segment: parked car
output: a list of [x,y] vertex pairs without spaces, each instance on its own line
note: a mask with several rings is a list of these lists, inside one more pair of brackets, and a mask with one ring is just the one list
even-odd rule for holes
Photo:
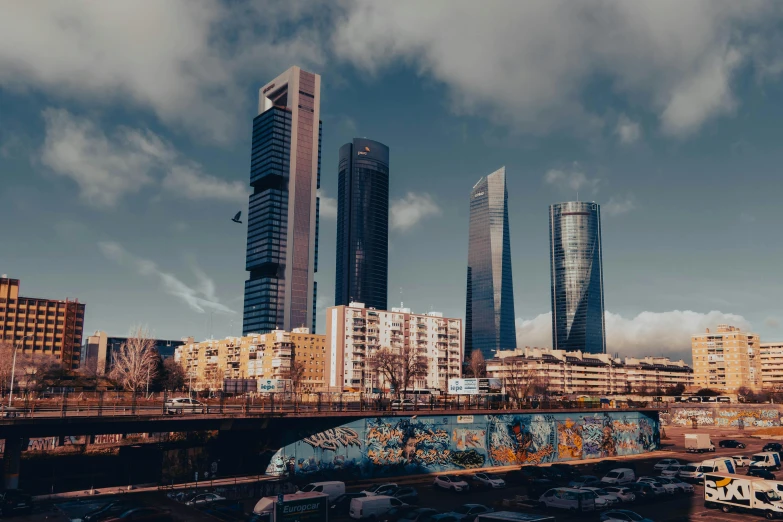
[[575,467],[569,464],[561,463],[555,463],[550,465],[549,469],[557,472],[565,478],[572,479],[580,476],[581,474],[579,470]]
[[108,518],[115,517],[139,505],[130,504],[130,502],[124,499],[111,501],[86,513],[80,517],[83,522],[101,522]]
[[400,500],[407,504],[418,504],[419,500],[419,496],[418,492],[416,488],[411,486],[407,486],[403,487],[399,487],[394,493],[389,495]]
[[527,485],[527,494],[529,498],[536,498],[540,496],[547,491],[551,489],[556,487],[557,485],[554,481],[547,479],[537,479],[530,481]]
[[426,508],[418,508],[406,514],[403,518],[399,519],[399,522],[430,522],[431,517],[440,513],[436,509]]
[[398,489],[398,485],[395,483],[385,483],[381,484],[377,484],[366,489],[362,491],[366,496],[385,495],[390,495]]
[[739,441],[732,439],[727,439],[719,441],[719,447],[724,448],[734,448],[745,449],[746,445]]
[[337,517],[344,517],[348,515],[351,500],[354,498],[359,498],[367,496],[365,492],[358,492],[354,493],[346,493],[339,496],[333,501],[329,505],[330,519]]
[[736,467],[748,467],[750,464],[750,458],[746,456],[738,455],[737,456],[733,456],[731,457],[734,461]]
[[615,509],[602,513],[600,518],[601,522],[651,522],[653,521],[629,510]]
[[671,478],[665,477],[659,477],[655,480],[662,484],[667,491],[668,492],[672,492],[673,487],[673,493],[691,493],[695,490],[692,485]]
[[637,500],[643,499],[648,500],[653,498],[657,495],[651,484],[644,482],[635,482],[625,485],[635,495]]
[[598,498],[592,491],[570,488],[552,488],[539,497],[539,506],[547,508],[557,508],[572,511],[593,511],[600,507]]
[[762,448],[762,452],[768,452],[766,451],[775,452],[783,452],[783,447],[780,443],[774,442],[769,442]]
[[[319,493],[324,493],[328,495],[330,502],[346,492],[345,482],[341,481],[322,481],[318,482],[313,482],[306,485],[301,489],[301,493],[308,493],[312,492]],[[382,495],[387,493],[378,493]]]
[[694,493],[694,486],[690,484],[683,481],[678,478],[674,477],[666,477],[669,481],[671,483],[679,487],[683,493]]
[[601,486],[601,481],[598,477],[590,475],[583,475],[572,480],[568,484],[568,486],[574,488],[581,488],[591,486]]
[[475,485],[481,487],[496,489],[501,489],[506,487],[506,483],[503,479],[496,475],[489,473],[477,473],[472,476]]
[[169,511],[150,506],[131,509],[117,516],[106,519],[103,522],[172,522],[173,520]]
[[223,497],[214,493],[205,493],[196,495],[184,503],[189,506],[197,506],[204,505],[226,500],[225,497]]
[[376,519],[388,513],[392,508],[402,506],[404,502],[386,495],[374,495],[362,497],[352,499],[349,508],[349,517],[357,520]]
[[600,498],[604,500],[607,506],[611,506],[615,504],[619,504],[620,500],[616,496],[611,494],[605,490],[601,488],[595,487],[583,487],[582,489],[591,491],[597,495]]
[[[598,462],[593,465],[593,471],[599,474],[605,474],[606,472],[616,468],[620,466],[620,462],[611,459],[609,460],[602,460]],[[622,463],[622,465],[626,465],[626,463]]]
[[415,402],[411,399],[396,399],[391,402],[391,410],[414,410],[416,407]]
[[636,481],[636,475],[634,470],[630,468],[617,468],[608,472],[600,481],[604,484],[602,485],[611,484],[617,485],[631,483]]
[[461,477],[454,475],[442,475],[435,478],[433,485],[442,489],[458,492],[466,492],[470,489],[468,483]]
[[166,400],[164,407],[165,413],[170,414],[197,413],[201,413],[205,411],[206,405],[198,401],[198,400],[186,397],[181,397],[179,398],[174,398]]
[[655,464],[654,467],[655,470],[662,470],[672,465],[677,465],[681,463],[676,459],[662,459]]
[[749,467],[747,475],[762,478],[766,480],[776,480],[775,475],[770,471],[763,468],[759,468]]
[[385,514],[377,518],[377,522],[400,522],[404,519],[412,514],[413,512],[422,509],[417,506],[408,505],[394,506]]
[[661,471],[661,476],[668,477],[677,477],[680,470],[687,464],[675,464],[669,466]]
[[578,488],[579,491],[583,491],[592,497],[596,509],[603,509],[607,508],[616,503],[613,498],[601,496],[591,489],[582,488]]
[[0,516],[6,517],[15,515],[31,513],[33,508],[33,501],[30,495],[20,490],[14,489],[11,489],[0,492]]
[[494,511],[494,509],[480,504],[464,504],[445,514],[449,515],[453,515],[457,517],[457,520],[461,521],[472,522],[479,514],[490,513]]
[[683,481],[690,482],[698,482],[700,473],[698,470],[699,466],[698,464],[688,464],[679,469],[677,473],[678,478],[682,479]]
[[656,488],[660,488],[663,492],[672,495],[678,492],[679,488],[675,485],[664,482],[665,478],[649,477],[643,476],[638,479],[638,482],[646,482],[652,485],[657,494],[661,491],[656,490]]
[[609,494],[614,496],[621,502],[625,503],[629,502],[633,502],[636,498],[635,494],[628,488],[624,486],[609,486],[601,488]]
[[430,522],[460,522],[461,518],[457,515],[453,513],[444,513],[440,514],[437,514],[430,517]]

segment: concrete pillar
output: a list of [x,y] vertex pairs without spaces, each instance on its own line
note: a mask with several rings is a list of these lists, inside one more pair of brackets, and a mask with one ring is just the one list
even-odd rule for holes
[[21,460],[21,454],[25,441],[23,438],[13,437],[15,438],[6,438],[3,457],[4,483],[5,489],[18,489],[19,485],[20,464]]

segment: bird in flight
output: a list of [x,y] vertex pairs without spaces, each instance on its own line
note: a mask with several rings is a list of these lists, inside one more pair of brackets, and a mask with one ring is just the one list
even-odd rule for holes
[[240,211],[236,213],[236,214],[232,219],[233,222],[241,224],[242,222],[240,219],[241,215],[241,211]]

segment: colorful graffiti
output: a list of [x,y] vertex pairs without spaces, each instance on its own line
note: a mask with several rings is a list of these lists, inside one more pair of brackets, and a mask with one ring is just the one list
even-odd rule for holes
[[362,419],[308,437],[288,445],[275,452],[266,472],[275,475],[320,475],[324,477],[377,477],[449,471],[485,467],[628,455],[657,449],[659,444],[657,415],[640,412],[604,412],[590,415],[550,414],[476,415],[467,422],[466,416],[382,417]]
[[689,408],[672,407],[667,415],[661,415],[661,423],[665,425],[684,426],[691,426],[694,419],[699,426],[737,427],[741,425],[747,426],[764,427],[780,426],[780,412],[776,409],[732,406],[719,406],[715,407]]

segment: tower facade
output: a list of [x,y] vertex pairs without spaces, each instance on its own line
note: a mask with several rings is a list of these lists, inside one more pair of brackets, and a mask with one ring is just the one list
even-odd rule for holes
[[246,267],[250,278],[245,282],[243,335],[304,327],[315,328],[315,306],[317,289],[313,274],[317,271],[319,204],[317,194],[320,184],[320,155],[321,133],[320,110],[320,76],[293,66],[260,89],[258,114],[253,121],[250,184],[253,189],[249,204]]
[[551,205],[549,209],[552,321],[553,348],[557,350],[578,351],[589,353],[606,353],[602,261],[600,205],[590,202],[566,202]]
[[389,193],[389,148],[378,142],[366,139],[355,139],[340,148],[338,168],[338,202],[336,268],[335,281],[335,306],[348,305],[352,302],[363,302],[366,307],[381,310],[387,310],[388,258]]
[[508,212],[508,199],[505,177],[505,166],[487,176],[481,178],[473,187],[470,198],[470,221],[466,302],[466,358],[470,358],[472,350],[480,350],[486,359],[490,359],[497,350],[516,348],[516,339]]

